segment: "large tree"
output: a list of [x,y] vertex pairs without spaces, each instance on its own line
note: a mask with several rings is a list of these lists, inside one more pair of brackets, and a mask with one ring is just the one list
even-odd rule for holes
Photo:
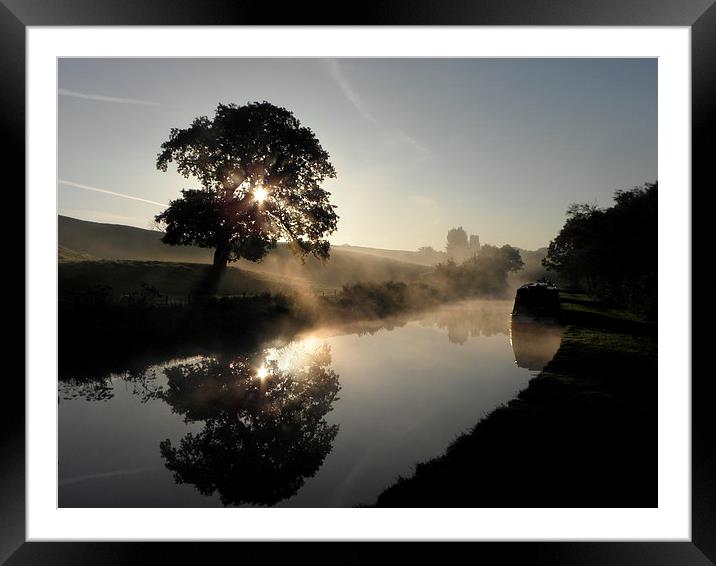
[[181,198],[172,201],[167,209],[155,218],[164,229],[163,242],[172,245],[192,245],[214,249],[214,271],[223,271],[228,262],[243,258],[258,262],[281,239],[288,241],[296,254],[302,257],[311,254],[323,260],[329,256],[329,243],[325,238],[336,229],[338,216],[329,200],[330,194],[321,185],[325,179],[335,177],[336,173],[327,153],[309,128],[302,126],[290,111],[266,102],[253,102],[243,106],[219,104],[213,119],[203,116],[197,118],[185,129],[173,128],[157,159],[157,168],[165,172],[172,161],[181,175],[195,178],[201,183],[201,189],[183,189]]

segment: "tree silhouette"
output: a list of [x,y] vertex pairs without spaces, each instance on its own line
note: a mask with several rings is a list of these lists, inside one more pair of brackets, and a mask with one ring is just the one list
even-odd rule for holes
[[464,261],[469,256],[469,249],[468,236],[466,232],[462,227],[450,229],[447,234],[446,251],[448,258],[458,263]]
[[590,204],[572,204],[567,211],[567,220],[555,239],[550,242],[543,264],[548,270],[556,271],[573,286],[583,289],[598,298],[620,306],[625,306],[641,312],[651,318],[656,318],[657,310],[658,212],[658,183],[654,182],[628,190],[615,191],[615,206],[603,209]]
[[446,260],[447,256],[446,252],[442,251],[436,251],[433,247],[429,246],[423,246],[417,249],[417,262],[427,265],[434,265],[441,262]]
[[173,128],[158,154],[156,167],[165,172],[172,161],[181,175],[198,179],[202,189],[182,189],[182,197],[172,201],[167,209],[154,218],[166,230],[162,241],[171,245],[193,245],[214,249],[214,270],[221,272],[229,262],[243,258],[258,262],[281,239],[286,239],[294,252],[301,257],[310,254],[322,259],[329,257],[329,244],[325,237],[336,229],[338,216],[329,200],[330,194],[320,186],[323,180],[337,176],[327,154],[309,128],[302,126],[290,111],[264,101],[250,103],[243,106],[219,104],[213,119],[203,116],[197,118],[185,129]]
[[440,264],[434,269],[431,281],[449,297],[454,298],[462,298],[478,295],[498,297],[503,296],[508,290],[508,273],[518,271],[525,266],[518,250],[508,245],[498,247],[487,244],[480,246],[479,252],[459,265],[450,259],[444,264]]
[[200,493],[208,495],[218,492],[223,505],[272,505],[295,494],[306,478],[314,475],[331,449],[339,426],[327,424],[324,417],[331,409],[340,388],[337,374],[329,369],[331,358],[327,346],[308,355],[302,364],[290,370],[281,370],[275,362],[265,363],[265,377],[257,374],[257,360],[242,358],[225,361],[213,359],[195,364],[183,364],[167,369],[168,387],[162,396],[175,412],[184,415],[186,422],[204,421],[204,428],[198,433],[188,433],[175,448],[168,439],[160,443],[161,454],[178,483],[194,484]]

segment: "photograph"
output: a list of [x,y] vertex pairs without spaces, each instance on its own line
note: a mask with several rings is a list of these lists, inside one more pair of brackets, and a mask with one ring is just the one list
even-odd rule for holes
[[364,57],[61,57],[57,57],[57,116],[58,508],[298,507],[302,508],[659,508],[658,413],[658,58]]

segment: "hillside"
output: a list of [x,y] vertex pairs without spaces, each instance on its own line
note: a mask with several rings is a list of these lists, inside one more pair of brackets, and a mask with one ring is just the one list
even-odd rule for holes
[[[118,278],[126,286],[133,280],[135,289],[139,284],[140,271],[148,284],[148,278],[168,283],[170,270],[174,276],[187,272],[161,265],[157,262],[185,264],[183,268],[188,269],[190,264],[206,264],[211,262],[212,250],[183,246],[169,246],[161,242],[161,232],[125,226],[90,222],[59,215],[58,230],[59,255],[63,264],[62,270],[85,274],[91,280],[105,280],[111,265],[117,270],[122,262],[133,262],[133,266],[124,266],[121,271],[127,276]],[[294,256],[286,245],[280,244],[259,263],[242,260],[233,264],[228,274],[237,284],[231,286],[232,292],[255,292],[260,286],[258,282],[266,283],[266,290],[289,286],[309,287],[323,291],[338,288],[345,284],[360,281],[366,282],[399,281],[410,282],[419,279],[428,269],[424,266],[389,258],[347,251],[339,247],[332,248],[330,260],[324,263],[310,256],[303,262]],[[66,267],[73,261],[93,260],[105,260],[105,266]],[[246,280],[239,285],[236,272],[241,272]],[[162,271],[150,276],[149,271]]]
[[211,250],[184,246],[169,246],[161,242],[161,232],[120,225],[91,222],[60,215],[58,215],[58,245],[72,251],[91,255],[96,259],[115,260],[131,260],[206,263],[211,262]]
[[92,261],[97,259],[97,258],[87,253],[75,251],[64,246],[60,245],[58,248],[58,260],[60,263],[69,262],[75,262]]
[[402,250],[382,249],[359,246],[355,246],[347,244],[343,244],[339,246],[334,246],[333,249],[342,252],[370,255],[380,257],[427,266],[433,266],[440,262],[444,262],[447,258],[447,254],[443,252],[435,252],[432,254],[427,254],[416,251]]

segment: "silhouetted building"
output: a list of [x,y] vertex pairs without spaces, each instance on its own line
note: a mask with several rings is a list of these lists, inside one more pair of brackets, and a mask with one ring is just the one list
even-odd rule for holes
[[473,255],[479,253],[480,247],[480,240],[479,235],[470,235],[469,241],[469,245],[470,253]]

